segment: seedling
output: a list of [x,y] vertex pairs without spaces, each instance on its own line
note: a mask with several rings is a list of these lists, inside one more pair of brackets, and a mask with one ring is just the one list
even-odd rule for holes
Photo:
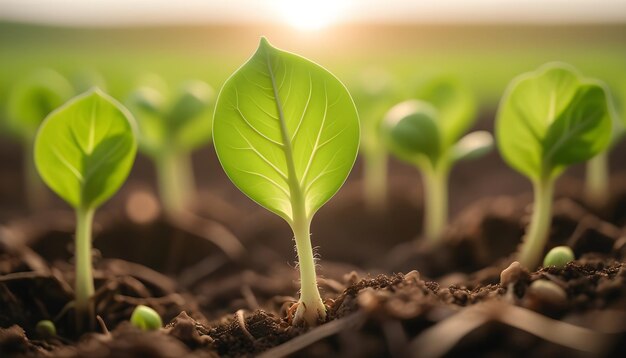
[[575,259],[574,253],[570,247],[566,246],[558,246],[551,249],[546,255],[543,262],[543,266],[548,267],[553,266],[557,268],[564,268],[567,264]]
[[294,232],[299,263],[301,283],[300,299],[294,318],[294,324],[314,325],[326,315],[316,282],[315,262],[310,239],[310,223],[316,211],[337,192],[351,170],[357,154],[359,142],[359,123],[355,106],[347,90],[341,82],[324,68],[302,57],[272,47],[263,37],[255,54],[226,81],[218,97],[213,124],[214,143],[219,160],[229,178],[242,192],[262,206],[283,218]]
[[139,128],[139,147],[141,151],[152,159],[156,166],[160,196],[167,213],[173,214],[182,210],[186,207],[194,195],[195,187],[191,162],[191,152],[200,146],[208,143],[211,139],[211,123],[208,111],[210,102],[213,96],[213,90],[209,85],[201,81],[189,81],[183,84],[175,94],[168,95],[167,86],[159,79],[154,77],[149,83],[142,85],[132,93],[128,101],[129,108],[137,117]]
[[396,102],[395,84],[390,74],[379,68],[369,68],[361,73],[354,87],[356,91],[352,91],[355,102],[360,111],[361,129],[361,139],[360,150],[363,160],[364,198],[369,211],[376,213],[382,212],[386,204],[387,196],[387,177],[388,151],[381,135],[381,122],[389,108]]
[[532,181],[534,192],[534,199],[532,216],[518,256],[518,262],[532,270],[538,266],[548,237],[551,220],[552,200],[555,181],[565,168],[573,164],[586,161],[605,150],[611,139],[611,121],[606,86],[601,82],[583,77],[571,66],[560,63],[551,63],[541,67],[535,71],[521,75],[511,82],[500,104],[496,124],[496,133],[499,150],[507,163]]
[[142,330],[146,331],[159,330],[162,326],[162,320],[159,314],[153,309],[147,306],[143,305],[138,305],[134,310],[131,316],[130,321],[132,325]]
[[421,171],[424,183],[425,203],[424,234],[431,244],[440,243],[447,222],[448,210],[448,173],[456,161],[478,157],[488,152],[493,146],[492,136],[488,132],[480,131],[473,132],[458,140],[472,123],[474,116],[474,106],[472,98],[468,91],[458,82],[450,80],[435,80],[425,86],[419,96],[422,100],[409,100],[394,106],[387,114],[383,122],[383,132],[391,152],[401,159],[415,166]]
[[126,179],[133,164],[136,152],[136,141],[134,131],[134,121],[128,111],[112,98],[96,88],[71,100],[48,116],[41,126],[36,136],[34,152],[36,167],[44,182],[58,195],[74,208],[76,212],[75,259],[76,280],[75,285],[75,305],[78,328],[80,331],[88,318],[91,326],[93,318],[93,303],[90,299],[94,292],[91,257],[92,223],[95,210],[116,192]]
[[46,198],[47,194],[44,186],[36,172],[33,160],[33,143],[38,128],[46,116],[54,109],[59,107],[72,96],[74,92],[70,83],[60,74],[52,70],[44,69],[35,72],[16,84],[9,94],[8,103],[8,115],[6,119],[6,126],[9,132],[22,142],[25,154],[23,163],[25,183],[25,191],[28,207],[32,210],[42,209],[46,204]]
[[56,336],[57,333],[55,324],[52,321],[48,320],[40,320],[36,325],[35,329],[39,337],[44,338],[50,338]]
[[623,137],[626,133],[626,115],[619,116],[614,112],[616,111],[608,92],[607,94],[610,106],[609,107],[610,112],[613,123],[613,135],[609,149],[600,153],[588,161],[586,165],[585,192],[586,201],[594,207],[598,209],[604,208],[610,199],[609,186],[609,165],[608,160],[610,149],[616,145]]

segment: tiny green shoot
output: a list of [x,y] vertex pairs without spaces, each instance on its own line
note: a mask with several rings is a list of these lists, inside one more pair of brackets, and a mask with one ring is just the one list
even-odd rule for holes
[[586,161],[605,150],[611,139],[611,121],[606,86],[597,80],[585,78],[572,67],[561,63],[551,63],[541,67],[536,71],[524,74],[514,79],[509,85],[500,104],[496,122],[496,134],[499,150],[507,163],[532,181],[534,192],[534,200],[531,221],[518,254],[518,260],[525,268],[534,269],[539,265],[548,236],[550,227],[554,184],[559,175],[570,165]]
[[130,323],[134,326],[142,330],[147,331],[157,330],[161,328],[163,324],[160,315],[153,309],[147,306],[143,305],[138,305],[133,311],[130,319]]
[[255,54],[226,81],[218,97],[213,124],[214,145],[220,162],[229,178],[242,192],[262,206],[284,219],[293,230],[299,263],[301,286],[299,303],[294,318],[294,324],[314,325],[325,318],[326,312],[317,284],[314,256],[310,238],[310,224],[315,213],[339,190],[353,166],[359,146],[359,121],[355,106],[348,91],[340,81],[324,68],[302,57],[273,47],[263,37]]
[[50,114],[43,122],[36,136],[34,152],[36,167],[44,182],[58,195],[75,209],[77,222],[75,240],[75,305],[78,329],[81,330],[86,320],[93,326],[93,304],[91,300],[94,290],[91,259],[92,223],[95,210],[116,192],[126,179],[133,164],[136,151],[136,143],[134,131],[134,121],[129,112],[113,99],[99,90],[95,89],[74,98]]
[[73,95],[74,91],[67,79],[60,74],[50,69],[42,69],[34,72],[17,83],[9,94],[6,123],[7,130],[23,143],[25,156],[23,164],[25,183],[25,191],[27,204],[31,211],[42,209],[46,206],[46,198],[48,194],[36,171],[33,161],[33,143],[38,128],[48,114],[54,109],[59,107]]
[[38,336],[45,339],[46,338],[51,338],[57,335],[56,327],[54,323],[52,321],[48,320],[41,320],[36,324],[35,331],[37,332]]
[[188,81],[182,84],[178,90],[170,95],[168,88],[160,78],[153,76],[150,81],[146,80],[132,93],[127,101],[128,106],[137,119],[139,131],[139,149],[153,160],[157,169],[158,186],[161,199],[167,213],[174,214],[181,211],[190,203],[195,191],[195,185],[191,161],[191,152],[211,140],[211,117],[209,112],[210,104],[213,94],[212,88],[204,82],[198,80]]
[[451,167],[459,160],[476,158],[488,152],[493,146],[493,140],[490,133],[483,131],[476,131],[461,137],[472,123],[475,113],[473,100],[468,90],[457,81],[446,79],[437,79],[428,83],[419,94],[420,100],[411,100],[400,103],[389,110],[382,123],[384,136],[392,154],[418,168],[422,173],[425,197],[424,235],[431,244],[440,244],[447,223],[448,211],[448,177]]
[[557,268],[564,268],[567,264],[575,259],[574,253],[570,247],[566,246],[558,246],[551,249],[546,255],[543,262],[543,267],[548,267],[553,266]]
[[611,142],[608,149],[604,151],[587,161],[586,165],[585,180],[585,190],[584,192],[586,201],[594,208],[601,210],[608,204],[610,198],[609,185],[609,164],[608,162],[610,150],[623,138],[626,133],[626,116],[623,112],[620,117],[616,112],[612,102],[612,98],[607,91],[607,98],[610,104],[609,108],[613,122],[613,134]]

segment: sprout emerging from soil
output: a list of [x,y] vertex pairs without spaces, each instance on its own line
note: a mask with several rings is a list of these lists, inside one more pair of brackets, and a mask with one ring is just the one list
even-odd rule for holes
[[551,63],[541,67],[536,71],[521,75],[511,82],[500,104],[496,124],[496,133],[499,149],[506,162],[512,167],[526,176],[532,181],[534,190],[534,201],[531,221],[518,254],[518,261],[527,268],[534,269],[539,265],[549,233],[551,219],[554,184],[559,175],[570,165],[588,160],[605,150],[611,139],[611,121],[606,86],[599,81],[583,77],[571,66],[560,63]]
[[130,321],[132,325],[142,330],[146,331],[159,330],[162,326],[162,320],[159,314],[153,309],[147,306],[143,305],[138,305],[134,310],[131,316]]
[[52,321],[48,320],[40,320],[36,325],[35,329],[39,337],[44,338],[50,338],[56,336],[57,333],[55,324]]
[[163,80],[156,76],[150,76],[143,79],[141,85],[132,93],[127,101],[128,106],[137,118],[139,131],[139,149],[153,160],[157,169],[157,174],[160,197],[167,213],[174,214],[184,209],[192,200],[195,190],[195,184],[191,161],[191,152],[211,141],[211,126],[210,105],[213,98],[213,89],[203,81],[195,80],[184,82],[178,90],[171,94]]
[[550,267],[563,268],[570,262],[574,261],[575,257],[574,253],[570,247],[566,246],[558,246],[551,249],[546,255],[543,262],[543,267]]
[[47,193],[45,187],[37,174],[33,160],[33,145],[38,127],[49,113],[60,106],[74,94],[74,90],[68,80],[60,74],[50,69],[42,69],[33,73],[16,84],[9,93],[8,104],[8,115],[4,124],[8,132],[13,135],[23,143],[25,156],[23,163],[27,204],[31,210],[42,209],[46,204]]
[[381,123],[386,113],[392,105],[399,100],[396,88],[398,87],[391,74],[380,68],[368,68],[360,73],[352,92],[355,102],[360,111],[361,129],[361,137],[360,150],[363,160],[363,193],[368,210],[374,213],[380,213],[384,210],[387,199],[387,177],[388,151],[381,134]]
[[493,146],[493,139],[490,133],[483,131],[473,132],[459,139],[471,124],[474,118],[474,103],[468,90],[457,81],[445,79],[437,79],[427,84],[421,92],[418,100],[409,100],[396,105],[387,113],[382,124],[383,132],[391,152],[399,158],[417,167],[422,174],[425,199],[424,236],[433,244],[440,243],[448,218],[448,176],[452,166],[459,160],[475,158],[487,153]]
[[315,213],[339,190],[354,165],[359,145],[359,121],[355,106],[345,86],[326,69],[302,57],[272,47],[263,37],[255,54],[227,80],[218,96],[213,125],[214,144],[220,162],[231,181],[248,197],[285,220],[293,230],[299,262],[301,284],[300,297],[293,323],[315,325],[327,316],[317,285],[315,262],[310,237],[310,224]]
[[112,98],[96,88],[71,100],[48,116],[41,125],[35,140],[34,156],[36,167],[44,182],[58,195],[74,208],[76,213],[75,258],[76,264],[75,305],[78,329],[83,330],[86,319],[93,326],[93,303],[91,299],[94,292],[91,257],[92,253],[92,223],[95,210],[115,193],[127,178],[134,161],[137,147],[134,131],[134,121],[128,111]]
[[588,161],[586,165],[585,190],[585,198],[587,202],[597,209],[602,209],[608,204],[609,198],[609,164],[608,162],[610,149],[620,141],[626,133],[626,114],[618,115],[613,104],[612,98],[607,91],[607,99],[609,102],[609,110],[613,123],[613,135],[609,149],[597,155]]

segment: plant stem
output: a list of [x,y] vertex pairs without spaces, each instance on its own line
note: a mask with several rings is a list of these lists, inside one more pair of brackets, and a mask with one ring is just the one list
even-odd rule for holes
[[181,153],[171,149],[166,149],[161,156],[156,161],[158,176],[159,193],[166,213],[171,214],[177,213],[185,209],[192,197],[195,187],[190,155],[187,153]]
[[585,190],[585,196],[587,201],[596,208],[601,208],[605,206],[609,200],[609,173],[608,156],[607,152],[603,152],[587,162],[586,167]]
[[47,203],[47,196],[48,194],[45,185],[39,176],[35,166],[33,149],[34,149],[33,141],[25,141],[23,165],[24,170],[25,190],[26,202],[30,211],[39,211],[45,208]]
[[534,196],[533,210],[530,225],[524,238],[518,257],[520,264],[533,271],[541,261],[545,246],[549,236],[550,227],[552,219],[552,206],[554,183],[554,179],[549,178],[533,182]]
[[[326,315],[326,310],[320,295],[317,282],[314,257],[310,237],[310,220],[304,215],[297,214],[293,221],[292,227],[295,237],[297,254],[300,273],[300,280],[301,286],[299,303],[294,318],[294,324],[299,324],[303,322],[310,326],[315,326],[319,319],[325,319]],[[304,209],[301,213],[304,214]]]
[[378,151],[371,151],[365,156],[364,167],[364,185],[366,205],[371,212],[378,213],[382,212],[384,209],[386,204],[387,188],[387,156],[384,150]]
[[433,245],[440,244],[448,217],[448,168],[442,165],[431,169],[423,170],[424,192],[425,197],[424,218],[423,222],[426,239]]
[[95,210],[86,208],[78,208],[76,212],[77,222],[75,240],[75,268],[76,272],[75,293],[75,300],[77,327],[79,331],[83,330],[85,322],[88,322],[88,327],[92,326],[94,311],[93,302],[90,300],[94,293],[94,286],[92,270],[92,223]]

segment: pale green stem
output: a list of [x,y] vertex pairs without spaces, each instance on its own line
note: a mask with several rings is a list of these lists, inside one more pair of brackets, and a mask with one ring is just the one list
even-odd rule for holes
[[386,152],[381,150],[380,152],[371,152],[367,155],[365,155],[364,168],[364,185],[366,205],[371,212],[382,212],[386,206],[387,186],[387,161],[388,163]]
[[294,217],[292,227],[295,237],[301,286],[299,303],[294,318],[294,323],[298,324],[303,321],[310,326],[315,326],[319,319],[325,319],[326,315],[326,310],[320,295],[317,283],[315,263],[310,237],[310,220],[303,216]]
[[37,171],[34,160],[34,146],[32,141],[25,141],[24,154],[25,155],[23,163],[26,202],[30,211],[39,211],[45,208],[48,201],[47,198],[48,193],[44,184]]
[[424,234],[427,240],[432,244],[440,244],[448,219],[448,168],[444,166],[438,167],[422,171],[423,175],[423,181],[425,201],[423,227],[424,225]]
[[609,200],[609,175],[608,152],[604,152],[589,160],[586,164],[585,193],[585,198],[590,204],[596,208],[601,208],[605,206]]
[[178,213],[185,209],[189,203],[195,190],[195,184],[191,162],[191,156],[187,153],[182,153],[169,149],[163,151],[162,155],[156,159],[158,179],[159,194],[165,210],[167,213],[172,214]]
[[534,195],[533,211],[530,224],[524,237],[518,256],[518,260],[521,265],[531,270],[537,268],[541,261],[545,246],[549,237],[549,233],[552,219],[552,205],[554,185],[554,179],[548,178],[549,179],[538,180],[533,183]]
[[85,321],[91,326],[93,321],[94,309],[91,299],[94,293],[94,286],[92,270],[92,224],[95,209],[79,208],[76,211],[76,218],[77,222],[75,240],[75,268],[76,272],[75,293],[75,302],[77,325],[78,329],[82,331]]

